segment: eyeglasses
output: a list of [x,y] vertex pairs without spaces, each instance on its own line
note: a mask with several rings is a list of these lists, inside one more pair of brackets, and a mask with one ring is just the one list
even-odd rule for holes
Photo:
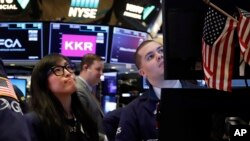
[[60,76],[64,75],[65,68],[68,72],[73,73],[75,72],[75,64],[71,63],[73,64],[68,64],[64,66],[58,66],[60,65],[56,66],[53,66],[48,72],[48,74],[51,74],[53,72],[56,76]]

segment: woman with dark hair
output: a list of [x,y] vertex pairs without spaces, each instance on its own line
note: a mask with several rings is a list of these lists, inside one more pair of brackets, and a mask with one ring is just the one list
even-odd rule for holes
[[33,141],[98,141],[98,134],[97,125],[95,121],[93,121],[91,117],[87,111],[83,106],[79,100],[76,93],[75,77],[74,70],[74,65],[70,62],[68,58],[62,55],[58,54],[49,54],[41,59],[36,65],[33,70],[31,78],[31,87],[30,91],[31,97],[31,107],[30,107],[32,111],[25,115],[27,120],[28,124],[31,128],[32,137]]

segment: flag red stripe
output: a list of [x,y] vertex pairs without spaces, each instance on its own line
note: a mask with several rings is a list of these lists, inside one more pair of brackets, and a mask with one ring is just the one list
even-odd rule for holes
[[239,23],[240,21],[240,23],[238,27],[238,33],[241,46],[241,51],[244,52],[248,45],[250,41],[250,37],[249,30],[250,30],[249,19],[248,19],[245,17],[240,17]]
[[250,47],[245,51],[244,55],[244,59],[250,66]]
[[219,39],[218,37],[218,42],[212,47],[208,45],[203,41],[202,40],[203,45],[202,52],[203,57],[204,69],[205,74],[210,70],[211,70],[211,75],[213,76],[209,76],[205,75],[205,80],[206,80],[208,86],[212,88],[215,88],[221,90],[227,91],[231,91],[232,68],[233,58],[233,50],[234,52],[233,45],[233,38],[234,28],[236,27],[236,23],[232,20],[228,20],[229,24],[225,27],[223,31],[224,31],[221,37]]
[[[239,23],[237,30],[238,30],[238,36],[241,50],[241,54],[242,53],[244,57],[243,57],[245,62],[247,62],[250,66],[249,47],[250,49],[250,17],[247,17],[242,14],[242,12],[248,12],[241,9],[239,9],[240,14]],[[249,15],[249,12],[248,13]]]
[[3,79],[0,81],[5,81],[7,85],[8,86],[0,86],[0,95],[7,96],[14,98],[17,100],[18,100],[14,91],[14,89],[12,85],[9,80],[9,79],[1,77],[0,78],[1,79]]

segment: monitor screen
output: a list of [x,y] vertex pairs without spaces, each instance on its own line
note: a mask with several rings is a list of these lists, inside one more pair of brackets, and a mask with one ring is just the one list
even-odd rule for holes
[[9,79],[13,85],[17,86],[21,91],[22,92],[24,97],[26,96],[26,92],[27,80],[25,79],[13,78],[9,78]]
[[51,22],[50,25],[49,46],[49,53],[60,53],[68,57],[74,62],[80,62],[84,54],[91,53],[96,54],[100,56],[105,63],[107,59],[108,38],[109,34],[109,26],[99,25],[89,25],[85,24],[69,23],[61,23]]
[[123,28],[119,27],[113,27],[113,32],[111,49],[110,54],[110,63],[114,63],[131,64],[135,64],[134,59],[134,54],[136,50],[136,49],[143,41],[148,39],[148,33],[146,32],[130,29]]
[[[159,125],[160,140],[170,140],[174,138],[177,141],[187,140],[198,141],[209,141],[224,140],[223,137],[232,137],[229,131],[233,131],[232,130],[233,125],[239,124],[243,126],[245,125],[249,126],[250,115],[248,111],[250,96],[250,88],[245,88],[233,89],[232,93],[217,90],[213,89],[204,88],[196,89],[189,88],[183,89],[166,88],[162,89],[161,102],[160,104]],[[226,122],[226,118],[227,119],[233,118],[231,117],[239,119],[233,123]]]
[[148,80],[144,77],[143,76],[142,81],[143,85],[142,86],[144,90],[149,89],[149,84],[147,83],[150,83],[146,81]]
[[117,104],[118,100],[116,96],[112,96],[106,95],[102,97],[102,103],[101,103],[104,113],[105,114],[116,109],[117,108]]
[[0,55],[3,60],[4,63],[8,65],[8,64],[27,65],[33,65],[39,60],[43,57],[43,23],[41,22],[0,22]]
[[103,74],[104,78],[102,82],[102,94],[105,95],[116,95],[117,93],[117,72],[104,72]]

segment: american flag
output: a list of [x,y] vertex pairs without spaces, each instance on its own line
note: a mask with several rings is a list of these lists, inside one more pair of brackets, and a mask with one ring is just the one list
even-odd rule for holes
[[0,96],[6,96],[11,97],[17,100],[18,100],[16,95],[14,91],[14,89],[11,83],[10,84],[10,80],[6,78],[2,77],[0,77]]
[[234,50],[234,46],[233,37],[234,31],[237,25],[237,21],[236,21],[229,17],[225,16],[209,6],[209,8],[206,15],[203,29],[202,46],[202,50],[203,68],[205,76],[205,81],[208,87],[218,89],[216,90],[231,91],[232,87],[232,72],[233,66]]
[[242,9],[238,8],[240,17],[239,18],[239,22],[237,28],[238,35],[240,47],[242,56],[243,56],[245,62],[249,64],[250,66],[250,13]]

